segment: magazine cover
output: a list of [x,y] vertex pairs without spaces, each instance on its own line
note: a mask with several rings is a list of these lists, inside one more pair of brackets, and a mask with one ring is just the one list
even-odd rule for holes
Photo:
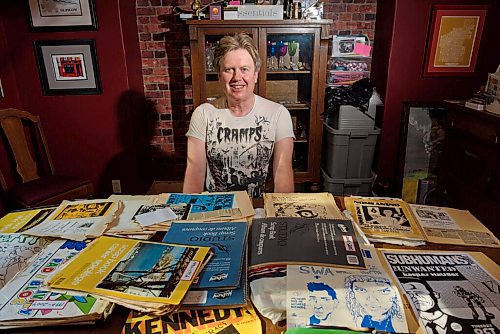
[[94,241],[48,281],[48,285],[52,289],[67,291],[85,291],[130,307],[137,303],[138,307],[143,303],[152,307],[164,305],[178,305],[203,266],[211,254],[210,247],[179,245],[103,236]]
[[159,197],[164,199],[165,203],[170,207],[173,205],[187,204],[189,208],[189,214],[184,219],[190,221],[206,221],[219,220],[222,218],[226,220],[239,220],[256,215],[252,203],[248,195],[245,191],[235,191],[237,192],[214,193],[191,194],[173,193],[159,195]]
[[211,247],[214,252],[212,259],[201,272],[191,289],[224,288],[235,288],[239,285],[243,267],[242,266],[245,254],[248,226],[247,222],[221,222],[199,223],[185,223],[177,222],[172,224],[162,241],[168,243],[174,242],[189,245],[195,245]]
[[267,218],[268,217],[295,217],[304,218],[345,219],[335,202],[333,195],[329,193],[264,193],[264,205]]
[[41,208],[24,210],[12,212],[7,214],[0,219],[0,233],[13,233],[18,232],[20,233],[28,229],[37,225],[46,219],[56,208],[55,206],[53,207]]
[[[237,216],[241,216],[241,212],[235,204],[234,195],[233,193],[203,195],[197,194],[182,194],[172,193],[168,198],[166,205],[176,211],[180,221],[181,220],[186,221],[201,220],[205,221],[223,218],[229,219]],[[183,210],[182,214],[177,213],[179,210]]]
[[10,234],[0,234],[0,289],[16,274],[27,266],[28,262],[52,242],[47,239],[39,237],[25,235],[16,233]]
[[202,212],[219,210],[224,209],[229,209],[233,208],[234,200],[234,194],[229,193],[225,194],[219,194],[213,195],[205,194],[192,194],[172,193],[168,198],[166,204],[180,204],[182,203],[191,204],[191,212],[194,213]]
[[346,207],[359,225],[368,238],[375,238],[382,239],[388,237],[425,240],[418,227],[406,202],[399,199],[373,198],[353,197],[344,197]]
[[[383,257],[402,290],[407,297],[422,329],[428,334],[441,333],[499,333],[500,323],[500,284],[498,280],[500,273],[499,267],[482,253],[466,252],[424,251],[382,250]],[[484,268],[490,268],[490,273]]]
[[84,201],[63,201],[55,211],[41,223],[34,227],[24,231],[24,233],[37,236],[56,237],[79,241],[85,240],[87,238],[94,238],[103,234],[109,224],[116,218],[115,214],[118,215],[122,208],[122,203],[105,200],[86,200]]
[[466,245],[496,247],[500,247],[500,241],[478,220],[468,211],[444,207],[440,207],[423,205],[409,204],[416,220],[419,224],[426,238],[429,242],[438,243]]
[[305,264],[319,264],[329,266],[339,266],[359,268],[364,268],[364,262],[351,220],[289,218],[277,217],[273,218],[254,219],[251,226],[249,245],[249,268],[265,265],[285,263],[290,264],[300,263]]
[[347,328],[368,328],[383,332],[398,333],[407,333],[408,329],[402,301],[397,288],[380,264],[376,251],[373,247],[368,248],[364,246],[363,251],[365,263],[367,268],[362,270],[345,269],[330,267],[302,265],[288,265],[286,289],[287,299],[287,328],[314,326],[337,326]]
[[102,317],[111,304],[88,294],[72,295],[50,292],[42,287],[43,280],[60,268],[65,262],[80,252],[88,244],[84,241],[55,240],[39,252],[38,256],[31,262],[0,290],[0,326],[34,326],[42,324],[47,325],[60,323],[90,321],[94,321]]
[[156,316],[147,315],[132,311],[131,312],[122,330],[121,334],[212,334],[216,333],[226,334],[262,334],[262,328],[261,321],[250,303],[247,307],[215,309],[207,309],[201,310],[183,309],[179,311],[168,315]]

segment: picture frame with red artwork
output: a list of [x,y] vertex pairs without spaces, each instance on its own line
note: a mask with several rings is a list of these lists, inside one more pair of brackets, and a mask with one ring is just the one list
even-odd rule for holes
[[426,54],[424,64],[423,73],[423,77],[471,76],[474,75],[479,50],[484,26],[489,7],[485,5],[432,5],[431,21],[427,41]]
[[34,41],[34,47],[44,95],[70,95],[93,94],[100,94],[102,90],[100,78],[95,44],[95,40],[89,40],[82,39],[78,40],[64,40],[42,41]]

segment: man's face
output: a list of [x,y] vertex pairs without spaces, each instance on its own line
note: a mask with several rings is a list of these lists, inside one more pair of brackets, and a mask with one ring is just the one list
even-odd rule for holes
[[392,306],[395,296],[395,292],[389,284],[374,282],[354,282],[352,288],[356,299],[361,305],[367,314],[371,315],[374,320],[379,321],[386,318],[386,314]]
[[426,286],[420,283],[415,283],[407,283],[403,284],[403,288],[408,294],[412,300],[417,310],[425,312],[433,308],[436,304],[434,297],[430,291],[426,287]]
[[222,59],[220,64],[219,81],[226,96],[229,102],[242,102],[252,98],[254,89],[258,76],[258,72],[256,72],[253,60],[249,52],[243,49],[237,49],[226,54]]
[[309,291],[309,301],[313,309],[314,315],[316,318],[322,321],[326,320],[331,314],[336,307],[339,301],[333,299],[324,289],[320,291]]

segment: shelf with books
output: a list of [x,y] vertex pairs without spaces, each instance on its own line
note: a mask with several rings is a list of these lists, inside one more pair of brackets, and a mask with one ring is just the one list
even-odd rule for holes
[[370,66],[371,62],[369,40],[367,36],[359,35],[353,35],[349,36],[333,36],[332,45],[332,54],[329,59],[327,65],[327,70],[326,82],[329,87],[345,85],[350,85],[359,80],[369,77]]

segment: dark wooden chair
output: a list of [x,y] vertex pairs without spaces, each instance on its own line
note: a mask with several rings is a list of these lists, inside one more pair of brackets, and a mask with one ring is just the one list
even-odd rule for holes
[[93,184],[88,180],[78,177],[58,175],[55,172],[45,139],[39,117],[28,112],[11,108],[0,110],[0,131],[2,137],[0,151],[0,182],[7,204],[14,208],[23,208],[55,204],[59,204],[63,200],[67,200],[79,198],[90,198],[93,194]]

